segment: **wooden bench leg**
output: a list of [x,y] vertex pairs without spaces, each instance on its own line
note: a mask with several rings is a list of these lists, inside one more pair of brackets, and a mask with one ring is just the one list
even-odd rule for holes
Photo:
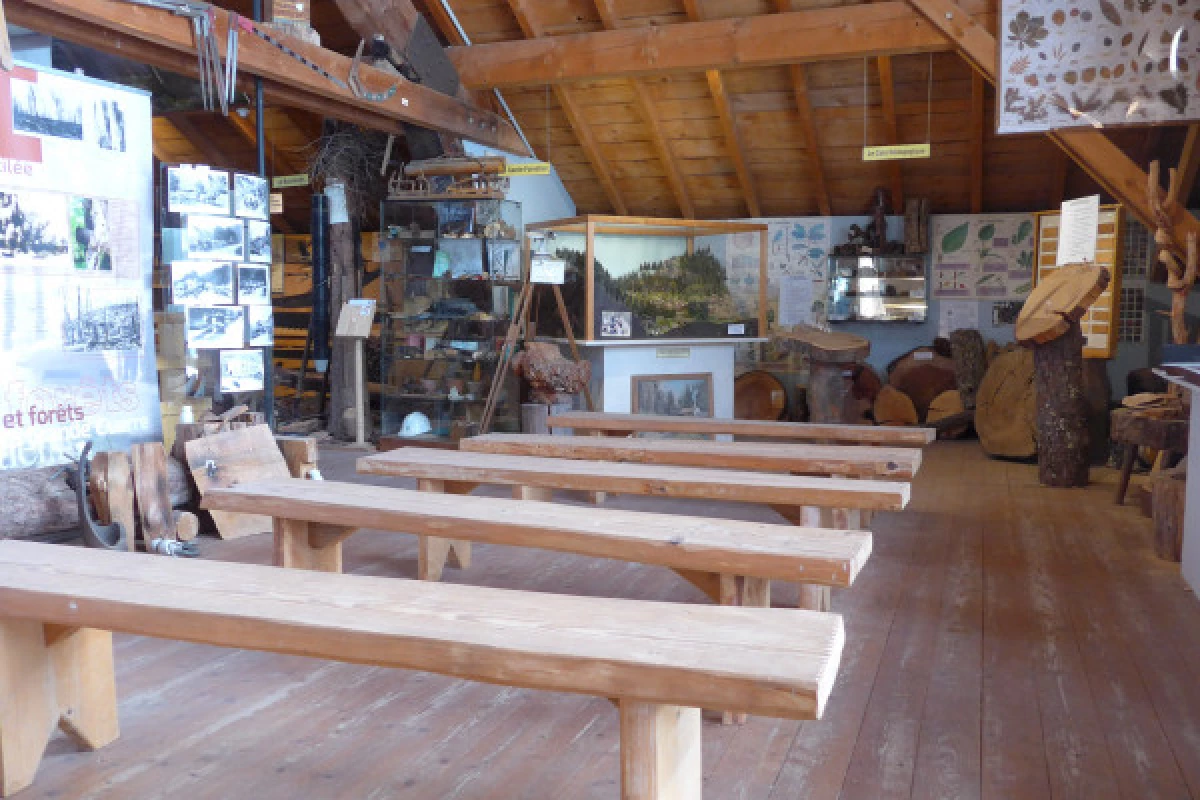
[[[720,578],[720,605],[770,608],[770,579],[722,574]],[[722,723],[727,725],[732,724],[746,724],[747,713],[724,710],[722,714]]]
[[653,704],[623,699],[619,702],[622,800],[701,800],[702,782],[702,733],[701,711],[696,708]]
[[514,499],[544,502],[551,502],[553,499],[553,490],[548,488],[529,486],[514,485],[512,488],[512,495]]
[[[607,493],[602,491],[585,491],[584,496],[590,502],[596,505],[601,505],[605,504],[607,497]],[[624,437],[631,436],[632,432],[610,431],[593,431],[590,435],[594,437],[599,437],[603,438],[610,437]]]
[[[439,581],[446,564],[459,569],[466,569],[470,567],[472,559],[471,542],[467,540],[442,540],[437,537],[419,536],[418,561],[418,577],[422,580]],[[428,479],[418,479],[418,491],[457,494],[469,494],[478,484],[474,483]]]
[[7,797],[31,784],[53,729],[57,725],[82,747],[95,750],[118,738],[111,632],[44,625],[38,622],[0,618],[0,797]]
[[[828,527],[834,523],[834,516],[837,512],[811,506],[803,507],[774,506],[775,510],[795,525],[803,527]],[[831,610],[831,586],[798,583],[798,609],[825,611]],[[829,517],[828,521],[822,517]]]
[[1123,456],[1120,476],[1115,497],[1115,501],[1117,505],[1123,505],[1137,454],[1137,446],[1131,443],[1126,443]]
[[276,518],[273,522],[274,544],[274,565],[280,567],[337,573],[342,573],[342,542],[357,529],[352,528]]

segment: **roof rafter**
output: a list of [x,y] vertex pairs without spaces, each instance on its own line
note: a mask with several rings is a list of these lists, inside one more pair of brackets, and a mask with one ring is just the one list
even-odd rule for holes
[[[807,68],[802,64],[790,64],[789,73],[801,128],[804,135],[807,155],[819,212],[827,216],[832,215],[832,205],[823,162],[820,155],[818,134],[808,90]],[[774,0],[776,13],[789,13],[792,9],[791,0]]]
[[186,141],[204,158],[208,165],[216,167],[231,167],[235,166],[228,153],[217,147],[210,137],[202,132],[185,112],[172,112],[164,115],[165,119],[176,128]]
[[[881,98],[882,114],[886,139],[886,144],[899,144],[895,102],[895,86],[890,56],[878,56],[877,61]],[[893,212],[902,212],[904,204],[904,188],[901,164],[898,160],[885,161],[891,193]]]
[[[581,110],[567,88],[556,84],[553,88],[557,100],[567,118],[568,122],[580,144],[610,203],[618,214],[628,214],[628,208],[612,176],[607,163]],[[542,38],[543,32],[530,15],[524,0],[506,0],[508,6],[525,36],[534,39]]]
[[[267,162],[273,175],[289,175],[301,172],[307,172],[307,168],[303,169],[298,168],[287,153],[276,147],[270,136],[264,129],[264,148]],[[241,137],[245,141],[253,147],[257,148],[257,136],[254,112],[252,111],[245,117],[235,112],[225,118]]]
[[[1111,195],[1129,208],[1142,223],[1152,228],[1157,227],[1146,190],[1148,175],[1102,132],[1083,128],[1050,132],[1046,134],[1101,186]],[[960,54],[971,66],[993,84],[997,81],[998,42],[993,35],[977,23],[952,0],[907,0],[917,9],[953,43]],[[1175,239],[1186,242],[1188,232],[1200,235],[1200,221],[1177,202],[1167,205],[1164,200],[1165,211],[1169,215]]]
[[1179,175],[1179,187],[1178,198],[1180,202],[1186,205],[1195,183],[1200,162],[1200,123],[1193,123],[1188,126],[1185,140],[1177,167]]
[[690,72],[870,57],[882,55],[953,50],[952,43],[932,24],[903,0],[885,0],[875,3],[744,17],[625,28],[528,40],[499,42],[446,49],[467,87],[539,86],[548,83],[637,76],[674,72]]

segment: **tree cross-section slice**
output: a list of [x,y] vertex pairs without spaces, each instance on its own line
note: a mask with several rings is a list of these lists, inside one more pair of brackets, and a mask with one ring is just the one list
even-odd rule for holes
[[1096,264],[1080,263],[1063,266],[1042,277],[1025,302],[1016,324],[1015,334],[1018,341],[1027,346],[1049,342],[1065,334],[1069,329],[1071,322],[1079,320],[1107,287],[1110,279],[1108,270]]

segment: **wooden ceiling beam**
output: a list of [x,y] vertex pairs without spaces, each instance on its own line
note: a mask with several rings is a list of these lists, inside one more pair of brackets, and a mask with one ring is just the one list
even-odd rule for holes
[[[895,102],[895,86],[890,56],[879,56],[877,60],[884,130],[887,139],[886,144],[899,144]],[[897,160],[890,160],[885,162],[894,213],[902,213],[904,205],[904,188],[901,162]]]
[[708,70],[706,76],[722,129],[729,156],[733,162],[749,217],[761,217],[761,209],[758,199],[753,177],[744,158],[744,152],[737,126],[729,101],[721,73],[716,70]]
[[[600,150],[591,128],[578,105],[566,87],[558,85],[553,87],[556,98],[565,115],[572,130],[579,142],[610,203],[617,214],[624,215],[628,214],[628,208],[613,178],[606,160]],[[543,31],[531,16],[524,0],[507,0],[507,3],[523,34],[531,39],[541,38]]]
[[1187,132],[1177,167],[1179,175],[1179,184],[1178,201],[1186,206],[1196,181],[1198,169],[1200,169],[1200,123],[1193,123],[1187,126]]
[[[404,83],[402,90],[388,100],[377,104],[357,97],[253,35],[241,35],[239,45],[239,69],[243,74],[258,76],[305,99],[308,107],[323,106],[325,115],[370,120],[369,128],[392,132],[399,128],[399,123],[408,123],[457,135],[509,152],[525,155],[527,150],[509,120],[418,84]],[[161,50],[190,56],[193,66],[182,74],[196,75],[193,37],[190,21],[164,10],[109,0],[11,0],[5,5],[11,22],[56,37],[85,44],[99,40],[101,50],[148,63],[145,56]],[[292,49],[335,76],[349,75],[350,58],[291,37],[275,34]],[[393,85],[396,78],[366,65],[360,68],[360,79],[368,91],[383,92]],[[216,38],[224,41],[228,26],[229,12],[214,6]],[[131,45],[123,49],[111,43],[122,38]],[[91,36],[80,31],[79,22],[93,29]]]
[[972,70],[971,93],[970,169],[970,201],[971,213],[977,214],[982,213],[984,200],[984,147],[985,125],[985,97],[984,80],[978,73]]
[[[1048,132],[1048,136],[1106,191],[1125,206],[1144,224],[1153,229],[1157,227],[1146,190],[1147,173],[1133,161],[1100,130],[1081,128]],[[996,38],[976,22],[952,0],[907,0],[952,42],[962,57],[989,82],[996,84],[999,49]],[[1177,241],[1186,241],[1189,233],[1200,235],[1200,221],[1177,202],[1165,207]]]
[[[802,64],[790,64],[789,74],[802,132],[804,136],[806,151],[819,213],[826,216],[832,215],[832,205],[823,163],[820,155],[818,134],[808,90],[807,68]],[[788,13],[792,11],[792,0],[773,0],[776,13]]]
[[464,84],[471,88],[530,86],[585,80],[726,69],[953,50],[943,33],[902,0],[886,0],[876,3],[715,20],[623,28],[587,33],[451,48],[447,50]]
[[237,166],[231,155],[216,147],[210,136],[201,131],[186,112],[171,112],[163,116],[204,159],[207,166],[233,168]]

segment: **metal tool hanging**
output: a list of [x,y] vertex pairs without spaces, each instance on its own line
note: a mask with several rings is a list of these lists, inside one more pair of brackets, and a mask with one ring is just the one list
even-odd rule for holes
[[403,83],[403,79],[399,80],[383,92],[371,92],[364,87],[359,76],[359,72],[366,40],[361,38],[352,62],[349,73],[349,85],[352,92],[357,98],[379,103],[385,102],[393,97]]
[[216,13],[211,5],[183,0],[126,0],[135,5],[167,11],[173,14],[190,20],[197,52],[197,62],[202,102],[205,110],[215,110],[219,107],[223,114],[227,114],[233,95],[236,76],[236,34],[231,24],[226,52],[232,54],[233,64],[222,64],[216,33]]

